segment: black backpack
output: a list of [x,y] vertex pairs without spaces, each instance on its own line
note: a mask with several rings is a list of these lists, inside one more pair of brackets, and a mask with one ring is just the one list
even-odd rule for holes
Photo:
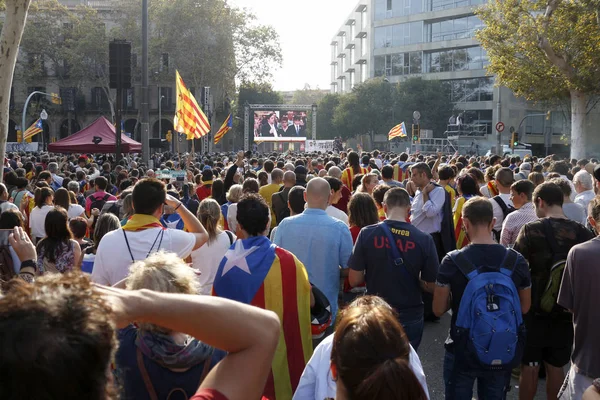
[[275,194],[275,195],[279,197],[281,200],[286,206],[280,210],[279,211],[276,215],[276,219],[278,224],[286,218],[290,216],[290,211],[288,206],[287,208],[287,196],[284,196],[284,193],[285,192],[281,191]]
[[[503,215],[503,220],[511,213],[517,210],[512,206],[507,205],[504,201],[500,195],[499,195],[492,198],[498,205],[502,209]],[[501,234],[501,230],[493,230],[493,233],[495,238],[498,243],[500,243]]]
[[95,208],[101,211],[108,200],[111,194],[107,193],[100,199],[96,198],[92,193],[91,197],[92,195],[92,201],[90,207],[90,211],[94,209]]

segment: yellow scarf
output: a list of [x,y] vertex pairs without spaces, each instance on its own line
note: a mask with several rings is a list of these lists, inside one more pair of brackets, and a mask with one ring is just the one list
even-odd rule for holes
[[213,184],[213,183],[212,179],[211,181],[202,181],[202,186],[208,186]]
[[151,215],[141,214],[135,214],[128,219],[127,223],[123,226],[123,230],[128,231],[136,232],[151,228],[164,228],[158,219]]

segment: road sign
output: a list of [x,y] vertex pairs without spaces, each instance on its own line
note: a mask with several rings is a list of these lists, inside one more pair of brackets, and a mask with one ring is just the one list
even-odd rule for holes
[[496,130],[501,133],[504,130],[505,126],[502,122],[498,122],[496,125]]

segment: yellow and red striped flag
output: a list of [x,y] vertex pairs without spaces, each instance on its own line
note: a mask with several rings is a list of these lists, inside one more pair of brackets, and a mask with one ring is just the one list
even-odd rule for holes
[[407,132],[406,127],[404,122],[402,122],[402,123],[396,126],[391,129],[388,135],[388,140],[392,140],[393,138],[400,137],[402,138],[407,137]]
[[26,140],[31,138],[37,134],[43,131],[42,119],[37,119],[23,134],[23,139]]
[[231,129],[232,129],[233,119],[231,114],[229,114],[229,115],[219,130],[215,135],[214,139],[214,143],[215,145],[219,143],[219,142],[227,132]]
[[176,131],[186,134],[188,140],[197,139],[206,135],[210,130],[210,125],[208,119],[201,109],[194,97],[186,86],[178,71],[176,71],[176,90],[177,96],[176,107],[177,125],[175,128]]

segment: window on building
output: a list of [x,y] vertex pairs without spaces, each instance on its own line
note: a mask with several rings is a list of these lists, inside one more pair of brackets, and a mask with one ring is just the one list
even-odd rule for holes
[[135,92],[134,88],[131,88],[123,90],[122,97],[123,95],[122,103],[125,110],[135,110],[135,97],[134,99]]
[[368,21],[367,20],[367,8],[365,7],[361,12],[361,28],[363,31],[366,30]]
[[464,79],[446,81],[450,84],[451,92],[451,102],[466,102],[489,101],[493,100],[493,83],[494,81],[492,77],[482,77],[484,78]]
[[361,65],[360,63],[360,82],[363,83],[367,80],[367,71],[366,64],[362,63]]
[[106,111],[110,109],[109,101],[104,88],[100,87],[93,87],[91,90],[91,105],[94,110],[102,111]]
[[161,106],[163,110],[168,110],[173,108],[173,91],[172,87],[160,87],[160,95],[161,97],[165,96],[162,100],[162,106]]
[[350,38],[352,41],[355,37],[356,33],[356,26],[355,28],[356,22],[354,21],[353,20],[350,26]]
[[351,66],[355,64],[356,59],[355,58],[355,47],[353,46],[350,50],[350,64]]
[[367,49],[367,39],[366,35],[360,38],[361,53],[363,56],[366,55]]
[[355,85],[355,73],[354,71],[350,71],[350,89],[353,89]]
[[346,45],[346,37],[345,32],[341,37],[341,47],[342,51],[345,49]]
[[162,53],[161,58],[160,71],[163,72],[168,72],[169,70],[169,54],[167,53]]
[[341,60],[341,71],[342,73],[346,71],[346,57],[342,57]]
[[338,63],[334,64],[333,68],[334,74],[334,79],[337,79],[338,75],[339,77],[338,70],[338,64],[336,64]]
[[340,79],[341,93],[345,93],[346,91],[346,81],[344,77],[343,77]]

